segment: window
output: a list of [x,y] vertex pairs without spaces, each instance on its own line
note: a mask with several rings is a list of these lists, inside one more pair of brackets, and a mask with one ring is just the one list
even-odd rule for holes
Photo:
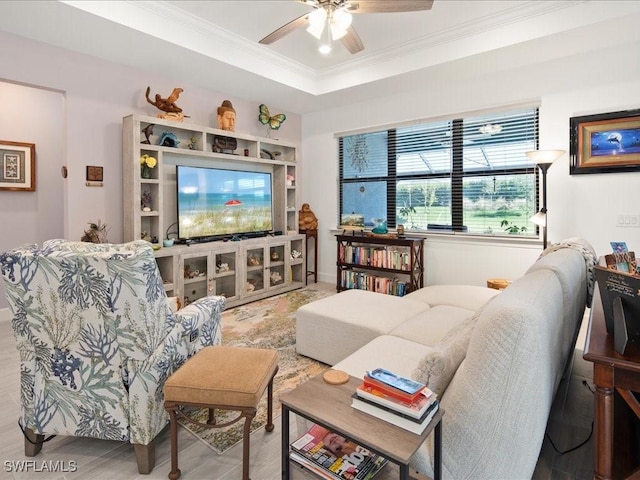
[[524,153],[538,147],[538,108],[529,108],[512,111],[397,127],[381,131],[338,136],[340,216],[347,214],[364,215],[366,227],[372,227],[385,219],[391,229],[402,223],[407,231],[450,231],[492,235],[518,234],[528,236],[537,236],[536,226],[529,220],[537,210],[537,169]]

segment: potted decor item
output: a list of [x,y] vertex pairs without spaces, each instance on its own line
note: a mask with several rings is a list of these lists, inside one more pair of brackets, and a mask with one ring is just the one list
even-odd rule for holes
[[145,154],[140,157],[141,173],[141,178],[150,179],[151,177],[151,170],[156,167],[157,163],[157,159],[147,154]]

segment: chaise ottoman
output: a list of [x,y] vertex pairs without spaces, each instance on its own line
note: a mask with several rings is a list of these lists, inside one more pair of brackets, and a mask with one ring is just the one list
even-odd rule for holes
[[334,365],[377,337],[386,334],[409,319],[430,308],[429,304],[400,297],[361,290],[348,290],[307,304],[298,309],[296,316],[296,349],[298,353],[315,359],[330,365]]

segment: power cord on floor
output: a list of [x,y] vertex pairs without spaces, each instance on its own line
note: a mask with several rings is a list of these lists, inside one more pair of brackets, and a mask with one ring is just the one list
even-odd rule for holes
[[[577,445],[564,451],[560,451],[556,446],[547,432],[545,432],[545,436],[549,441],[554,450],[560,455],[564,455],[571,452],[576,450],[588,443],[592,436],[594,423],[592,419],[590,433],[586,439]],[[593,393],[594,391],[585,379],[581,383]]]

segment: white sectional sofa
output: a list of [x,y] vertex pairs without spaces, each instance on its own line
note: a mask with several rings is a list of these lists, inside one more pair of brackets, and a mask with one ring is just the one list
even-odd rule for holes
[[[401,298],[361,291],[349,290],[304,306],[297,313],[297,349],[299,353],[316,359],[361,378],[366,370],[381,367],[434,384],[446,413],[443,422],[443,476],[447,479],[530,479],[539,455],[551,405],[563,373],[571,359],[580,324],[592,290],[592,268],[597,259],[589,244],[577,238],[549,247],[524,275],[502,291],[474,286],[450,285],[428,286]],[[414,456],[413,467],[428,475],[432,474],[431,445],[427,442]]]

